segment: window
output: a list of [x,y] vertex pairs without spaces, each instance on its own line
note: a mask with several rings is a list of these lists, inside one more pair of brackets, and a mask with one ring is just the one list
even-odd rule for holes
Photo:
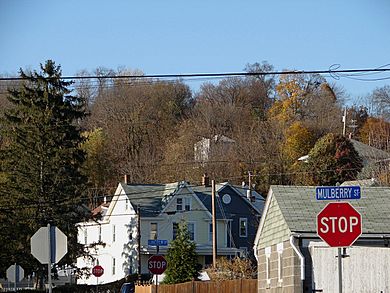
[[116,261],[115,258],[112,258],[112,275],[116,275],[115,274]]
[[[187,224],[187,228],[190,238],[190,240],[194,241],[195,237],[195,224],[193,223],[189,223]],[[173,223],[173,237],[172,235],[173,240],[176,239],[179,225],[178,223]]]
[[125,203],[125,210],[128,210],[128,205],[129,201],[128,198],[126,198]]
[[212,243],[213,237],[213,228],[212,223],[209,223],[209,239],[208,237],[210,243],[211,241]]
[[190,240],[194,241],[195,237],[195,224],[193,223],[188,223],[187,226],[188,231],[190,236]]
[[191,198],[185,198],[185,211],[190,211],[191,209]]
[[101,225],[99,225],[98,230],[99,230],[98,237],[98,241],[101,242],[102,240],[102,229]]
[[84,243],[87,244],[88,242],[87,243],[88,239],[88,235],[87,228],[85,228],[84,233]]
[[115,242],[116,238],[116,226],[114,225],[111,227],[113,228],[112,231],[112,242]]
[[241,250],[240,257],[247,257],[248,255],[248,248],[246,247],[240,247],[239,249]]
[[279,243],[280,244],[277,244],[278,262],[278,283],[282,283],[283,281],[283,243]]
[[240,218],[239,223],[239,236],[242,237],[247,237],[247,218]]
[[178,223],[173,223],[173,238],[172,236],[173,240],[176,239],[177,235],[178,227]]
[[158,224],[156,223],[150,223],[150,238],[148,239],[158,239]]
[[183,199],[181,198],[177,198],[176,201],[177,206],[176,210],[178,211],[182,211],[183,209]]
[[271,248],[272,247],[267,247],[265,248],[266,264],[266,280],[268,287],[267,287],[268,289],[271,282],[270,275],[270,269],[271,271],[270,264]]

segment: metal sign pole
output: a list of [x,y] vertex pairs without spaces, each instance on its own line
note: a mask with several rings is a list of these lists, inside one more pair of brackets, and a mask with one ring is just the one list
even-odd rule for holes
[[16,293],[17,290],[17,282],[19,277],[18,274],[18,270],[16,262],[14,265],[15,267],[15,272],[14,276],[15,274],[15,278],[14,287]]
[[155,275],[156,279],[156,291],[154,292],[158,293],[158,275],[157,274]]
[[97,282],[96,289],[96,293],[98,293],[98,276],[97,278]]
[[51,269],[51,231],[50,224],[49,222],[47,226],[48,238],[48,287],[49,293],[52,293],[52,286]]
[[338,251],[338,270],[339,286],[339,291],[337,292],[342,293],[342,256],[341,249],[339,246]]

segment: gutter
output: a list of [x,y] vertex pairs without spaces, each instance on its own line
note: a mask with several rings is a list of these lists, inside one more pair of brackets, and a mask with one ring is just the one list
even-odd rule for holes
[[298,256],[300,260],[301,275],[301,279],[302,281],[305,280],[305,259],[303,255],[299,249],[295,244],[295,237],[296,236],[292,235],[290,237],[290,244]]

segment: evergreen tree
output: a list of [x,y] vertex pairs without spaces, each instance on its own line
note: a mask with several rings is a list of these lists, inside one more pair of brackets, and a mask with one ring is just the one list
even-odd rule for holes
[[190,236],[187,229],[187,225],[183,220],[178,226],[176,239],[172,241],[167,253],[167,258],[168,266],[165,274],[164,283],[167,284],[173,284],[185,282],[193,280],[198,278],[199,272],[201,267],[198,263],[197,258],[196,248],[196,244],[190,240]]
[[56,226],[68,236],[68,252],[60,264],[74,264],[77,256],[83,253],[82,245],[77,244],[77,230],[75,224],[85,219],[87,215],[86,210],[82,208],[82,197],[86,179],[80,172],[85,156],[84,152],[80,148],[82,141],[81,130],[78,124],[85,116],[84,103],[80,98],[73,96],[68,88],[72,83],[61,80],[61,68],[49,59],[41,68],[40,72],[35,71],[27,73],[20,69],[20,75],[23,80],[23,86],[19,89],[10,90],[9,100],[13,105],[5,114],[4,118],[1,122],[2,128],[1,138],[4,140],[0,154],[0,232],[1,270],[9,265],[16,262],[22,265],[29,272],[36,270],[39,264],[30,253],[30,237],[42,226],[46,226],[48,222]]
[[337,183],[341,183],[348,180],[355,180],[358,174],[363,168],[362,159],[357,152],[350,141],[346,138],[339,135],[328,134],[318,140],[318,141],[309,153],[309,158],[305,168],[309,173],[311,181],[315,185],[328,185],[332,186]]

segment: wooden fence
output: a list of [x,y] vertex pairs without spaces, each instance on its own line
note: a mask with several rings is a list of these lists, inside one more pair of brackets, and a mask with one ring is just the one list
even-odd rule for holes
[[[238,292],[243,293],[257,293],[257,279],[240,279],[238,280],[227,280],[218,282],[214,281],[196,281],[190,282],[171,285],[159,285],[157,292],[160,293],[234,293]],[[155,293],[156,291],[155,285],[148,286],[136,286],[136,293]]]

